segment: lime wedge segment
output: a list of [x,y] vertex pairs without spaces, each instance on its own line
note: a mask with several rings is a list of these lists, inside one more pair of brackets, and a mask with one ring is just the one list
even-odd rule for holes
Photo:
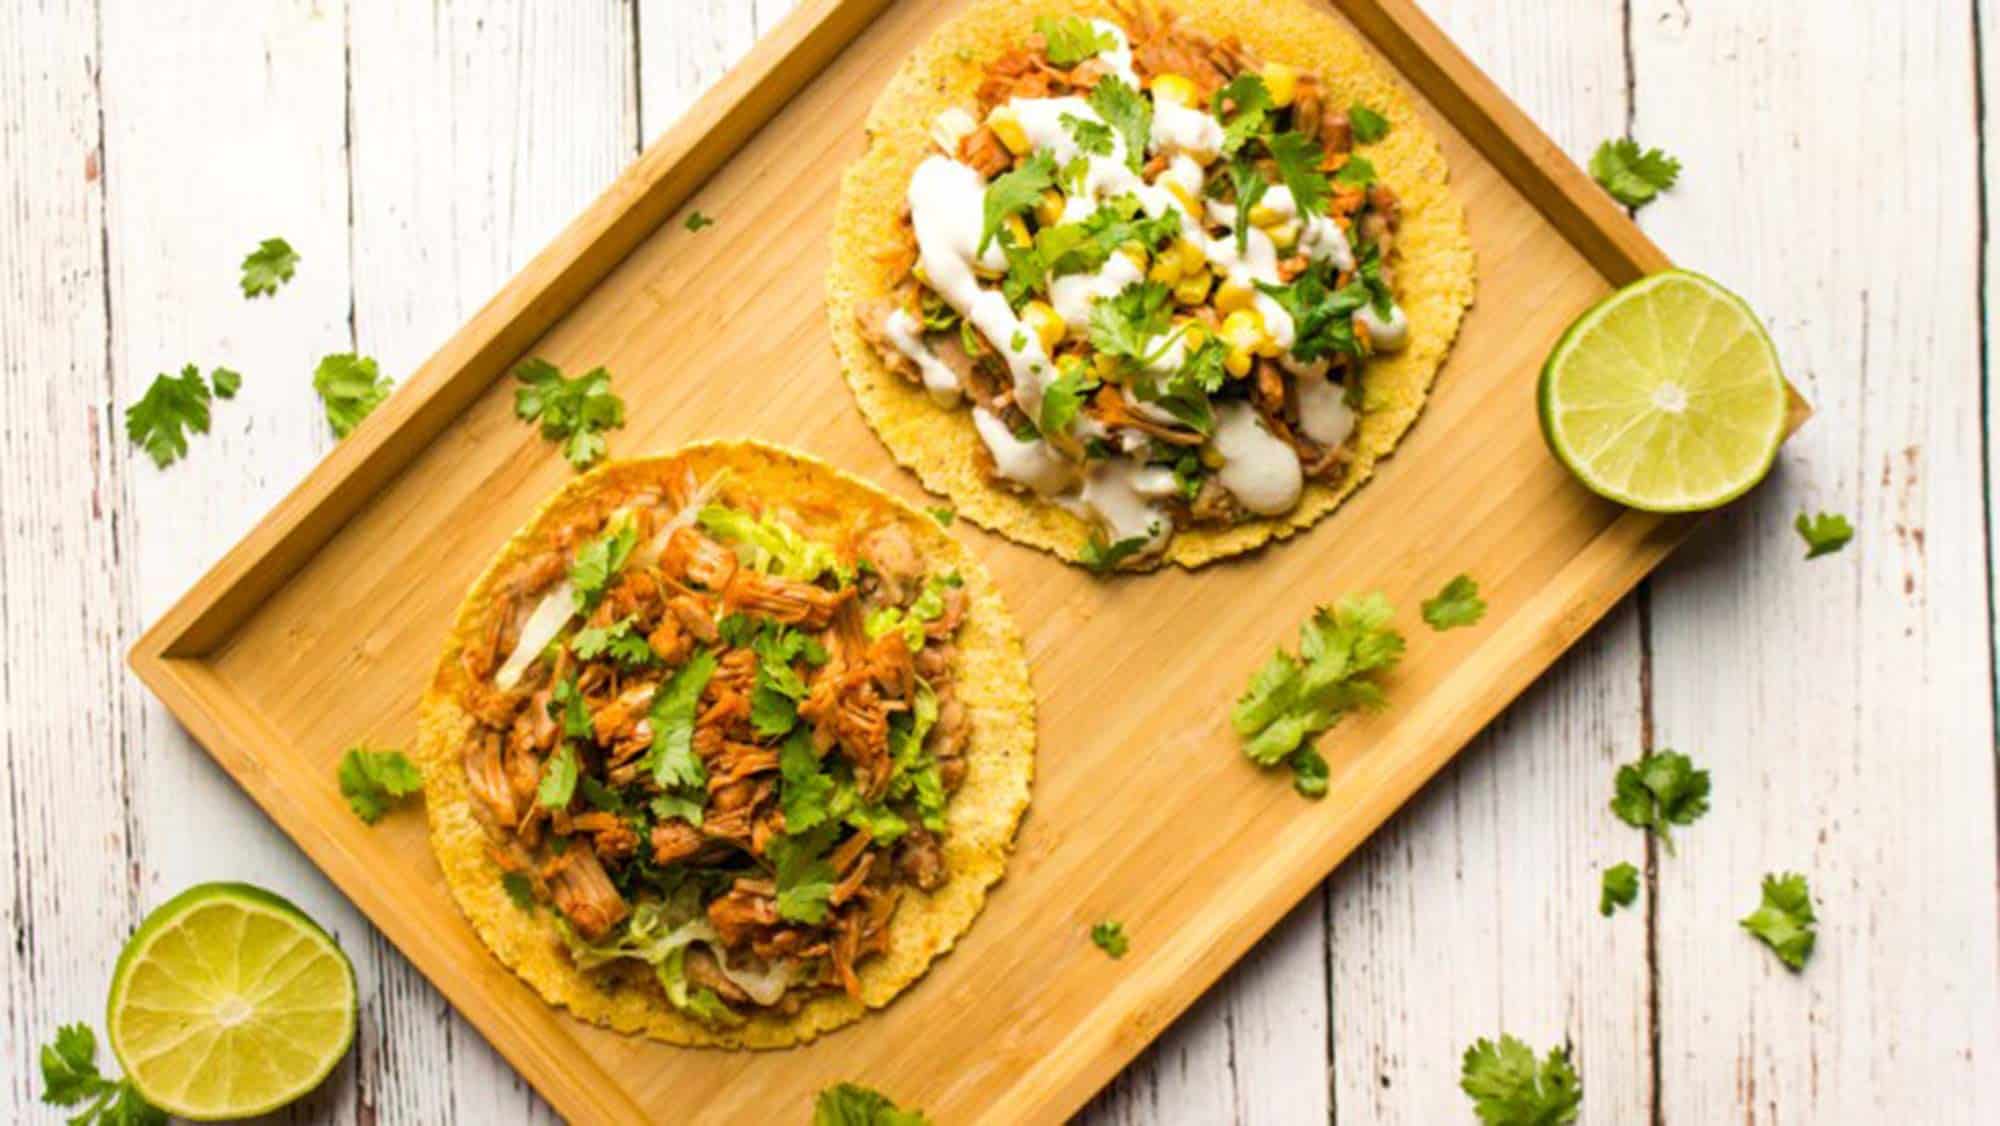
[[1767,474],[1783,437],[1789,399],[1775,349],[1758,317],[1742,299],[1702,275],[1676,270],[1654,275],[1619,290],[1582,315],[1558,342],[1544,366],[1539,385],[1540,418],[1552,452],[1593,492],[1629,507],[1658,512],[1684,512],[1715,508],[1742,495]]
[[147,1100],[172,1114],[197,1121],[261,1115],[291,1102],[318,1086],[350,1048],[356,1027],[356,988],[352,966],[333,938],[287,900],[261,889],[241,883],[215,883],[194,886],[151,912],[134,934],[117,962],[107,1008],[108,1040],[125,1073]]

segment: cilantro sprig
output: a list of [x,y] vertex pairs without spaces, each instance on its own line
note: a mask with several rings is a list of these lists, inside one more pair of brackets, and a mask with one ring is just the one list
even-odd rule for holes
[[1461,573],[1448,581],[1438,594],[1422,603],[1421,611],[1424,621],[1434,629],[1439,631],[1475,625],[1483,618],[1488,606],[1480,596],[1477,583],[1469,575]]
[[274,237],[263,240],[243,259],[241,266],[240,287],[245,298],[274,295],[282,284],[292,279],[300,257],[284,238]]
[[1766,874],[1762,881],[1760,906],[1739,922],[1743,928],[1768,946],[1784,965],[1794,971],[1801,970],[1815,947],[1817,920],[1806,878],[1798,873]]
[[1552,1048],[1539,1065],[1532,1049],[1515,1037],[1503,1034],[1497,1043],[1481,1037],[1463,1055],[1460,1087],[1473,1101],[1475,1113],[1486,1126],[1556,1126],[1576,1121],[1582,1097],[1582,1084],[1570,1058],[1568,1045]]
[[1614,780],[1615,792],[1609,807],[1623,822],[1656,834],[1671,855],[1674,851],[1670,825],[1689,826],[1709,808],[1710,773],[1695,768],[1687,755],[1666,748],[1619,767]]
[[1141,170],[1151,133],[1153,105],[1130,85],[1115,75],[1101,79],[1086,98],[1092,110],[1122,138],[1125,150],[1125,162],[1134,171]]
[[903,1111],[879,1092],[853,1083],[842,1083],[820,1092],[816,1098],[811,1126],[931,1126],[930,1120],[919,1110]]
[[560,443],[564,457],[577,469],[587,468],[606,453],[604,432],[624,426],[624,401],[611,391],[611,374],[601,365],[577,377],[567,379],[555,365],[536,357],[523,362],[513,374],[522,385],[516,389],[515,412],[524,421],[539,421],[542,438]]
[[1305,796],[1318,797],[1325,793],[1325,764],[1307,742],[1310,738],[1330,728],[1350,712],[1379,709],[1386,702],[1379,678],[1400,662],[1405,646],[1403,637],[1390,623],[1394,610],[1381,593],[1345,597],[1332,608],[1322,606],[1300,629],[1297,657],[1279,650],[1256,673],[1232,710],[1231,721],[1249,760],[1267,769],[1287,762],[1298,776],[1295,785]]
[[1129,940],[1120,921],[1106,920],[1093,924],[1090,931],[1090,940],[1106,954],[1115,959],[1121,958],[1129,951]]
[[1681,162],[1657,148],[1644,150],[1631,138],[1620,138],[1602,142],[1589,161],[1589,173],[1608,193],[1625,206],[1637,209],[1651,202],[1660,192],[1674,187],[1681,169]]
[[1848,519],[1843,515],[1822,512],[1814,517],[1801,510],[1793,525],[1808,549],[1805,558],[1811,559],[1836,552],[1845,547],[1853,538],[1854,530]]
[[329,426],[338,438],[345,438],[377,407],[387,398],[392,388],[390,381],[381,375],[375,359],[352,353],[337,353],[324,356],[315,369],[312,384],[322,401]]
[[988,185],[982,201],[982,227],[977,252],[983,254],[1008,217],[1030,210],[1045,191],[1054,185],[1056,174],[1053,155],[1045,149],[1036,152],[1019,167],[994,178]]
[[1364,104],[1356,103],[1349,106],[1348,117],[1352,139],[1359,144],[1369,144],[1379,141],[1388,134],[1390,126],[1386,117]]
[[1056,17],[1042,16],[1035,19],[1035,29],[1044,39],[1047,58],[1051,65],[1063,68],[1072,67],[1116,45],[1116,40],[1110,33],[1099,31],[1089,20],[1076,16]]
[[369,824],[374,824],[401,798],[421,792],[423,785],[422,773],[400,750],[375,751],[358,744],[344,752],[337,767],[337,781],[341,793],[357,817]]
[[1602,916],[1610,917],[1618,907],[1631,905],[1636,899],[1639,885],[1637,868],[1629,862],[1622,862],[1605,869],[1602,875],[1599,909]]
[[40,1048],[39,1059],[43,1083],[41,1101],[52,1106],[83,1109],[67,1120],[73,1126],[165,1126],[167,1115],[146,1101],[129,1080],[108,1078],[101,1074],[95,1061],[96,1038],[92,1028],[80,1022],[59,1027],[53,1040]]
[[211,383],[214,397],[232,399],[240,385],[241,376],[227,368],[216,368],[206,383],[195,364],[186,364],[178,375],[158,374],[139,401],[126,408],[125,421],[128,438],[143,449],[161,469],[187,454],[187,433],[207,433],[210,425]]

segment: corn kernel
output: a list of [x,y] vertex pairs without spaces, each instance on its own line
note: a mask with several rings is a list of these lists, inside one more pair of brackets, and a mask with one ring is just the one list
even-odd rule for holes
[[1215,291],[1214,303],[1217,310],[1226,316],[1248,308],[1254,303],[1256,292],[1250,285],[1233,278],[1225,278]]
[[1145,245],[1135,240],[1129,240],[1119,246],[1118,251],[1129,259],[1143,272],[1149,268],[1150,258]]
[[1185,274],[1172,290],[1174,299],[1179,305],[1194,306],[1201,304],[1207,297],[1212,277],[1205,269],[1196,272]]
[[1003,229],[1011,236],[1014,245],[1022,247],[1031,245],[1032,239],[1025,222],[1020,215],[1014,214],[1006,217],[1002,224]]
[[1073,353],[1059,357],[1056,361],[1056,368],[1059,377],[1080,378],[1089,370],[1091,364],[1080,355]]
[[1203,269],[1207,261],[1206,254],[1202,247],[1191,239],[1181,238],[1174,243],[1173,248],[1179,259],[1183,275],[1193,274]]
[[1046,302],[1033,299],[1024,308],[1021,315],[1022,322],[1039,338],[1044,350],[1053,350],[1062,339],[1066,331],[1066,325],[1062,317]]
[[1266,204],[1260,203],[1255,205],[1250,209],[1249,216],[1252,225],[1261,228],[1266,228],[1277,225],[1283,222],[1289,217],[1285,211]]
[[1283,350],[1272,336],[1267,333],[1260,337],[1259,341],[1253,350],[1257,355],[1275,359],[1281,355]]
[[1185,107],[1195,107],[1199,99],[1199,93],[1193,82],[1185,76],[1175,73],[1163,73],[1153,78],[1151,88],[1156,101],[1164,100]]
[[1044,191],[1035,205],[1034,214],[1038,225],[1045,227],[1052,226],[1060,222],[1065,209],[1065,199],[1061,192],[1053,188]]
[[1011,107],[1003,104],[995,107],[988,115],[986,123],[1009,151],[1017,155],[1026,155],[1031,148],[1025,131],[1018,117]]
[[1295,246],[1299,239],[1301,228],[1298,221],[1293,220],[1267,228],[1267,233],[1272,240],[1275,248],[1279,250],[1287,250]]
[[1220,327],[1218,334],[1233,350],[1253,351],[1265,338],[1266,334],[1261,315],[1254,308],[1246,308],[1229,313]]
[[1184,318],[1175,322],[1175,328],[1180,332],[1184,347],[1190,351],[1200,348],[1208,337],[1207,327],[1197,320]]
[[1204,214],[1204,209],[1194,192],[1177,180],[1168,179],[1164,176],[1159,180],[1188,213],[1198,219]]
[[1121,370],[1119,359],[1110,353],[1102,352],[1095,352],[1092,358],[1092,363],[1100,378],[1116,382],[1115,377]]
[[1253,361],[1249,352],[1231,348],[1225,352],[1224,365],[1226,372],[1233,377],[1242,378],[1248,375],[1251,369]]
[[1275,108],[1288,108],[1295,99],[1300,72],[1296,68],[1286,64],[1272,62],[1264,66],[1261,76]]
[[1171,254],[1162,254],[1153,263],[1147,274],[1148,280],[1162,284],[1171,288],[1181,280],[1182,273],[1178,256]]

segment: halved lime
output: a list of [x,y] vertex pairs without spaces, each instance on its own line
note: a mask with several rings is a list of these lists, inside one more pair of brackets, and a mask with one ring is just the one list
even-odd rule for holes
[[348,1050],[356,1028],[356,988],[352,966],[333,938],[286,899],[241,883],[211,883],[190,888],[150,913],[127,944],[116,965],[107,1008],[108,1040],[126,1075],[149,1101],[172,1114],[195,1120],[238,1118],[269,1112],[318,1087]]
[[1540,416],[1545,436],[1554,454],[1593,492],[1630,507],[1657,512],[1683,512],[1715,508],[1745,493],[1768,473],[1784,434],[1788,396],[1775,349],[1760,320],[1742,299],[1702,275],[1676,270],[1651,276],[1617,291],[1582,315],[1559,340],[1542,371],[1539,389]]

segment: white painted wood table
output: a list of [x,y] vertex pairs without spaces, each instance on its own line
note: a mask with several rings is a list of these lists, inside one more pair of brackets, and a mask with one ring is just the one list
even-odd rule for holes
[[[2000,5],[1690,0],[1429,0],[1429,9],[1574,158],[1627,129],[1685,160],[1684,185],[1645,212],[1641,223],[1678,261],[1725,279],[1767,316],[1789,370],[1819,412],[1756,496],[1717,519],[1092,1105],[1088,1122],[1469,1122],[1455,1079],[1462,1048],[1505,1028],[1539,1045],[1574,1042],[1589,1123],[2000,1123],[2000,1022],[1988,395],[1989,166],[1983,95],[2000,76],[1983,57]],[[551,1113],[141,690],[122,663],[130,641],[332,445],[308,376],[318,355],[353,348],[407,373],[777,19],[789,0],[409,0],[30,0],[0,6],[0,697],[8,797],[1,809],[6,1121],[45,1121],[32,1053],[60,1021],[98,1020],[113,956],[144,910],[195,880],[239,877],[284,890],[337,932],[355,957],[364,997],[360,1045],[324,1089],[285,1119],[399,1123],[540,1121]],[[1715,773],[1715,808],[1665,856],[1605,811],[1613,766],[1649,743],[1688,750]],[[182,463],[159,472],[123,439],[122,412],[155,375],[190,360],[244,371],[244,388]],[[1796,977],[1737,930],[1763,872],[1808,872],[1823,915],[1818,954]],[[305,261],[279,299],[246,303],[235,291],[236,261],[258,238],[286,235]],[[1807,564],[1789,522],[1801,507],[1852,513],[1860,535],[1844,553]],[[1607,921],[1596,913],[1598,871],[1622,859],[1645,866],[1643,906]]]

